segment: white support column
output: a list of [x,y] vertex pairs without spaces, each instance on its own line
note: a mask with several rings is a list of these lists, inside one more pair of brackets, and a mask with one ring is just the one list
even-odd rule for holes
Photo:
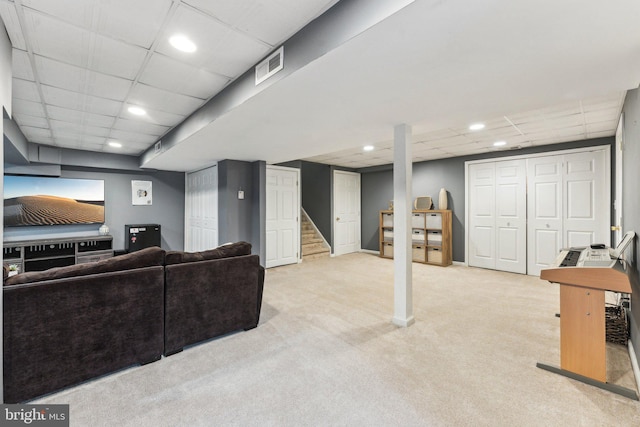
[[414,323],[412,296],[412,266],[411,225],[412,175],[411,137],[412,131],[410,125],[402,124],[394,127],[394,167],[393,171],[394,191],[394,310],[393,324],[403,327],[407,327]]

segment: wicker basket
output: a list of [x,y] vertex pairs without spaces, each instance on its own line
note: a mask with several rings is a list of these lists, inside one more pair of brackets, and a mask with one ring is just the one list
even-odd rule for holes
[[627,316],[624,307],[620,306],[609,306],[605,308],[606,330],[606,341],[617,344],[626,345],[629,337],[629,326],[627,320]]

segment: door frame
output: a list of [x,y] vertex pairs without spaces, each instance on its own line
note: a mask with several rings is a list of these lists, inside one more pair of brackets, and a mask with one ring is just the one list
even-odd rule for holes
[[[605,188],[608,188],[609,200],[611,202],[611,145],[597,145],[593,146],[570,149],[518,155],[513,156],[497,157],[478,160],[465,161],[465,241],[465,260],[464,265],[468,267],[469,251],[469,195],[469,165],[474,164],[513,160],[534,158],[585,152],[601,150],[605,150],[605,164],[609,171],[605,178]],[[609,223],[611,223],[611,213],[610,206],[606,209],[609,215]]]
[[619,227],[619,229],[614,230],[614,238],[611,246],[617,245],[621,241],[624,234],[623,210],[623,163],[624,139],[624,112],[620,116],[615,135],[615,183],[614,206],[614,217],[612,222],[612,226]]
[[[356,176],[358,177],[360,191],[361,189],[361,173],[333,169],[331,177],[332,182],[331,187],[332,194],[331,201],[331,209],[332,219],[331,224],[332,241],[333,243],[330,257],[336,256],[335,251],[337,244],[337,233],[335,225],[336,223],[336,214],[335,210],[336,204],[336,183],[335,176],[337,173]],[[358,212],[356,228],[357,232],[357,239],[359,243],[359,247],[356,252],[362,250],[361,234],[362,232],[361,227],[362,217],[361,213],[362,197],[358,197]]]
[[[266,189],[268,183],[266,183],[266,176],[269,170],[275,170],[295,172],[296,173],[297,189],[297,204],[296,208],[298,225],[296,229],[297,264],[302,262],[301,237],[301,197],[301,170],[298,168],[270,165],[266,165],[265,172],[265,206],[267,202],[268,192]],[[270,267],[266,267],[267,260],[266,259],[266,248],[265,250],[265,268],[272,268]],[[265,232],[266,230],[266,217],[265,219]],[[265,240],[265,248],[267,247],[267,243]]]

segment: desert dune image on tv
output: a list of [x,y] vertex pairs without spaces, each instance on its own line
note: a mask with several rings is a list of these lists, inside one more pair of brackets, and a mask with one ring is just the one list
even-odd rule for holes
[[104,223],[104,181],[100,180],[22,176],[4,176],[4,227],[21,226],[50,225],[83,224]]

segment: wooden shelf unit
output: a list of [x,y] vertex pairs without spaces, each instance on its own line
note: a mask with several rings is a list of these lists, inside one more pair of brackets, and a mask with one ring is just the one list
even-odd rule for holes
[[17,266],[19,272],[32,271],[41,271],[50,268],[77,264],[101,260],[113,256],[112,236],[108,235],[91,236],[25,240],[4,242],[3,247],[4,254],[2,263],[7,266],[12,264]]
[[[452,215],[451,210],[413,210],[411,215],[412,237],[412,258],[414,262],[443,266],[452,265],[452,241],[451,237]],[[393,242],[393,210],[382,210],[379,216],[379,236],[380,256],[386,258],[393,258],[394,251]]]

